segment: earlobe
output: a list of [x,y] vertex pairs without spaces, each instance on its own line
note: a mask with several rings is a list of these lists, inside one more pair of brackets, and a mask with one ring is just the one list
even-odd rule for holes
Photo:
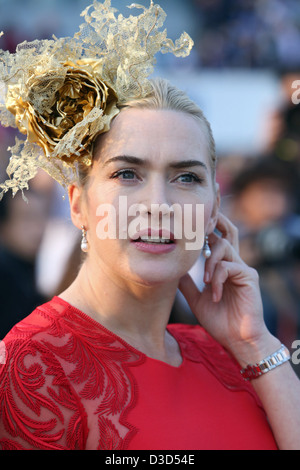
[[83,212],[82,195],[82,188],[81,188],[76,185],[71,185],[68,190],[70,209],[71,218],[74,225],[81,230],[82,225],[86,225]]

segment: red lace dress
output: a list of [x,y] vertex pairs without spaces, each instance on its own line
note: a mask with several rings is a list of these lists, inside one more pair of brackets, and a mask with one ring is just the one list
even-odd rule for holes
[[181,350],[182,364],[176,368],[157,360],[149,358],[106,329],[86,315],[56,296],[52,301],[36,309],[31,315],[14,327],[4,340],[7,352],[6,363],[0,366],[0,450],[35,449],[53,450],[60,449],[108,449],[185,450],[208,449],[276,449],[276,444],[263,411],[251,386],[240,377],[239,367],[215,341],[200,327],[174,324],[168,326],[168,331],[176,338]]

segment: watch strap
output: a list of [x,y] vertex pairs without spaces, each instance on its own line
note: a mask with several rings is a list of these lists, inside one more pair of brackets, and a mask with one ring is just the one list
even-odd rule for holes
[[245,380],[251,380],[256,378],[268,372],[290,360],[290,354],[287,348],[283,345],[281,345],[280,349],[275,352],[257,363],[252,365],[250,364],[240,371],[242,376]]

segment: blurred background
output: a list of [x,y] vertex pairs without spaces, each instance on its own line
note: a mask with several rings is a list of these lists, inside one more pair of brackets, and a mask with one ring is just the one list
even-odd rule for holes
[[[297,102],[300,95],[300,40],[300,0],[160,0],[160,4],[168,14],[166,25],[169,37],[176,39],[184,29],[195,41],[194,49],[188,59],[177,59],[170,55],[158,55],[156,74],[164,76],[184,90],[200,105],[211,124],[216,142],[219,161],[217,178],[221,188],[223,210],[239,228],[241,239],[241,254],[245,261],[259,271],[266,319],[269,328],[291,349],[293,341],[300,338],[300,106]],[[12,199],[6,196],[0,206],[0,340],[18,320],[30,313],[36,305],[58,293],[73,280],[80,262],[79,243],[80,234],[71,224],[66,196],[61,188],[41,172],[33,181],[28,195],[29,205],[24,203],[20,195]],[[0,28],[5,34],[0,40],[0,47],[14,52],[17,44],[23,41],[73,35],[82,21],[80,14],[92,1],[86,0],[0,0]],[[14,144],[16,131],[0,127],[0,180],[6,179],[5,170],[9,156],[6,148]],[[182,297],[178,295],[170,320],[194,323],[193,318]],[[203,263],[201,258],[191,272],[201,288]],[[113,0],[113,5],[123,14],[129,14],[127,0]],[[147,0],[137,2],[148,6]]]

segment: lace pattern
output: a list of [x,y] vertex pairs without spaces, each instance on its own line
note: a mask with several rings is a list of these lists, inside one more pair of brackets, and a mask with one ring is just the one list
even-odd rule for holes
[[[38,448],[49,450],[69,448],[76,449],[81,447],[85,439],[83,423],[85,419],[81,404],[70,387],[61,367],[55,358],[43,345],[36,341],[29,341],[25,343],[17,340],[9,350],[9,355],[14,354],[14,360],[8,363],[9,374],[2,374],[0,383],[1,411],[1,437],[6,434],[10,436],[1,438],[2,450],[24,449],[24,442],[28,443],[30,448]],[[65,445],[60,444],[64,435]],[[36,362],[27,360],[34,357]]]
[[[47,450],[70,449],[79,449],[118,450],[127,449],[132,438],[138,430],[128,419],[129,412],[137,403],[139,391],[134,374],[134,368],[143,364],[147,357],[126,343],[121,339],[84,314],[57,297],[50,302],[40,307],[26,319],[14,327],[5,340],[7,351],[7,360],[5,365],[0,365],[0,448],[4,450],[21,449],[43,449]],[[227,353],[201,328],[187,325],[169,325],[168,329],[178,342],[185,359],[204,364],[219,381],[230,390],[244,390],[256,397],[251,385],[241,379],[238,365],[228,357]]]
[[[130,407],[134,405],[136,387],[129,368],[141,362],[141,358],[131,352],[112,335],[100,328],[91,328],[89,322],[73,314],[69,317],[67,309],[63,316],[55,319],[42,330],[33,325],[33,335],[25,339],[28,323],[24,322],[14,328],[10,335],[15,339],[7,342],[8,360],[0,375],[0,444],[3,450],[12,448],[69,449],[83,449],[87,447],[101,449],[124,449],[130,437],[136,430],[126,420],[126,415]],[[42,307],[37,311],[46,319],[49,315],[49,308]],[[93,433],[88,435],[89,428],[93,428]],[[56,305],[60,310],[62,305]],[[94,432],[98,428],[98,434]]]

